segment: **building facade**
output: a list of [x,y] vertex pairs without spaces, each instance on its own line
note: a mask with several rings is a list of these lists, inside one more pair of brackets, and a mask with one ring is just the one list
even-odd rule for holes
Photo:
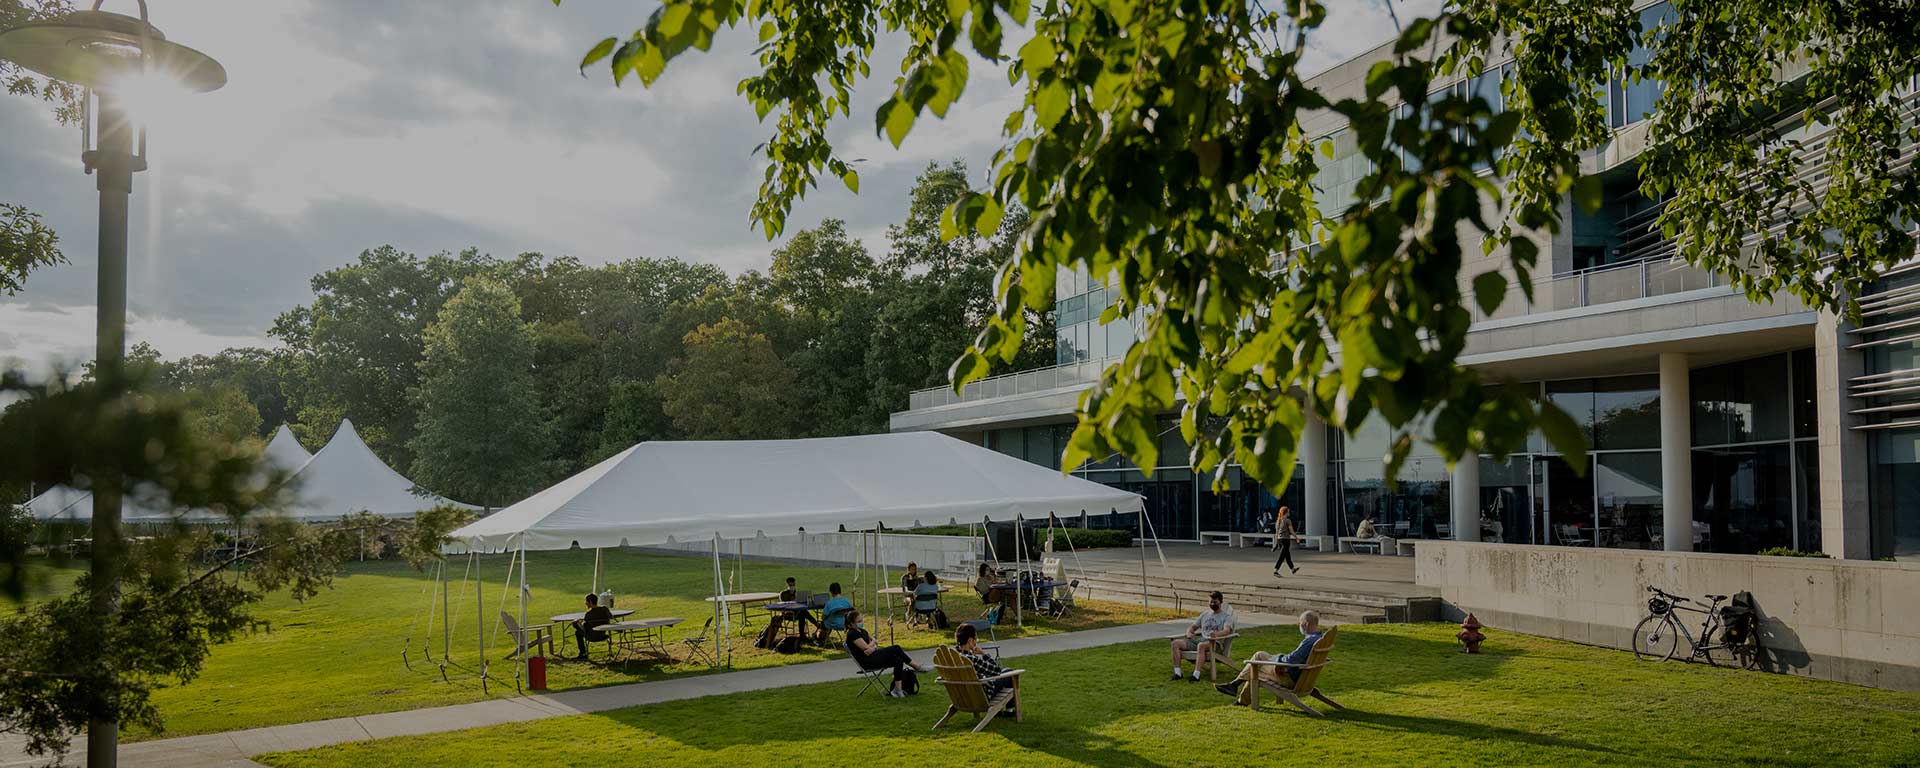
[[[1512,293],[1491,316],[1477,312],[1462,362],[1497,380],[1533,389],[1581,421],[1592,449],[1584,467],[1575,467],[1537,436],[1524,454],[1448,465],[1428,449],[1417,448],[1391,488],[1384,482],[1385,424],[1369,423],[1351,437],[1317,424],[1305,439],[1294,482],[1276,494],[1230,466],[1225,492],[1180,464],[1143,470],[1118,457],[1072,469],[1072,473],[1146,495],[1153,533],[1163,539],[1197,539],[1202,532],[1267,530],[1278,506],[1294,509],[1309,535],[1346,535],[1368,516],[1388,535],[1547,545],[1747,553],[1782,548],[1846,557],[1920,560],[1920,261],[1886,276],[1864,299],[1858,326],[1785,295],[1755,303],[1706,271],[1674,259],[1674,247],[1652,225],[1660,204],[1638,194],[1635,159],[1648,148],[1645,118],[1660,93],[1659,83],[1615,81],[1605,91],[1614,138],[1585,157],[1586,171],[1606,180],[1606,205],[1595,214],[1563,201],[1567,226],[1550,239],[1537,239],[1540,257],[1530,301],[1519,290],[1502,250],[1466,261],[1461,280],[1495,268],[1507,274]],[[1057,365],[978,381],[958,396],[945,388],[914,392],[906,410],[891,415],[892,430],[938,430],[1057,469],[1080,394],[1134,338],[1127,318],[1101,324],[1110,290],[1083,275],[1062,273],[1056,283]],[[1352,203],[1354,183],[1368,170],[1335,115],[1302,126],[1333,141],[1335,152],[1316,180],[1326,208]],[[1312,79],[1332,100],[1361,89],[1369,66],[1392,55],[1384,45]],[[1483,96],[1499,107],[1499,66],[1485,76],[1441,86]],[[1180,463],[1187,454],[1170,413],[1164,418],[1162,462]],[[1662,3],[1640,11],[1650,28],[1669,11]],[[1816,146],[1820,135],[1797,137]]]

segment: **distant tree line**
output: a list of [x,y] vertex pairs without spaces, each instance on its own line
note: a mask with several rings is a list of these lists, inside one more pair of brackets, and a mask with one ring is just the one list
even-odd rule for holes
[[[773,252],[770,269],[730,277],[716,266],[667,257],[637,257],[597,267],[531,252],[503,260],[471,250],[420,257],[384,245],[313,278],[314,300],[280,314],[270,330],[278,348],[238,348],[158,364],[151,349],[134,352],[159,366],[163,383],[200,394],[209,423],[246,425],[262,434],[285,422],[311,451],[320,448],[342,417],[351,418],[368,444],[396,469],[448,497],[501,506],[644,440],[783,438],[884,432],[889,412],[904,409],[910,390],[944,384],[950,367],[994,310],[996,278],[1027,218],[1014,211],[992,235],[941,240],[941,212],[969,190],[965,167],[930,165],[917,182],[903,220],[887,229],[887,253],[876,257],[836,219],[798,233]],[[1007,369],[1052,364],[1052,317],[1035,315],[1024,352]]]

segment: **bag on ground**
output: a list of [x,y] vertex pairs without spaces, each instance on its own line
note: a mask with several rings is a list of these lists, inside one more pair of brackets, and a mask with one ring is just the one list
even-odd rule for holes
[[796,653],[802,648],[802,638],[798,636],[788,636],[779,640],[774,647],[775,652],[782,654],[791,654]]
[[902,691],[907,694],[913,695],[918,693],[919,687],[917,676],[914,671],[907,669],[902,669],[900,679]]
[[779,631],[783,617],[777,616],[772,617],[768,624],[753,644],[755,648],[764,649],[773,649],[778,641],[779,637]]
[[944,610],[936,609],[932,615],[932,619],[933,627],[938,630],[945,630],[949,628],[950,624],[948,616],[944,612]]

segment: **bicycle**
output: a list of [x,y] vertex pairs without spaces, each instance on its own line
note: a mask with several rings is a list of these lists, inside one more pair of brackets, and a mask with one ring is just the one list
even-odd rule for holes
[[[1704,658],[1710,665],[1751,670],[1758,669],[1760,652],[1756,633],[1750,627],[1744,639],[1738,642],[1727,642],[1726,627],[1720,609],[1727,595],[1706,595],[1711,604],[1701,608],[1695,601],[1649,586],[1648,614],[1635,626],[1631,649],[1639,660],[1664,661],[1674,657],[1684,637],[1690,652],[1686,661]],[[1698,639],[1690,633],[1675,611],[1686,611],[1705,614]]]

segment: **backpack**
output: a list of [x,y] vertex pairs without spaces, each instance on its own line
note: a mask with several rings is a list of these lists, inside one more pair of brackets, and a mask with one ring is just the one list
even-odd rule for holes
[[802,638],[798,636],[788,636],[776,642],[774,649],[777,653],[784,654],[790,654],[797,653],[800,649],[802,645]]
[[986,617],[990,625],[1000,625],[1003,614],[1003,607],[1000,605],[996,605],[988,610]]
[[942,610],[936,609],[932,615],[932,621],[933,627],[937,630],[947,630],[950,626],[949,618]]
[[914,695],[918,693],[919,689],[917,674],[911,669],[902,667],[900,671],[899,676],[902,691],[909,695]]

